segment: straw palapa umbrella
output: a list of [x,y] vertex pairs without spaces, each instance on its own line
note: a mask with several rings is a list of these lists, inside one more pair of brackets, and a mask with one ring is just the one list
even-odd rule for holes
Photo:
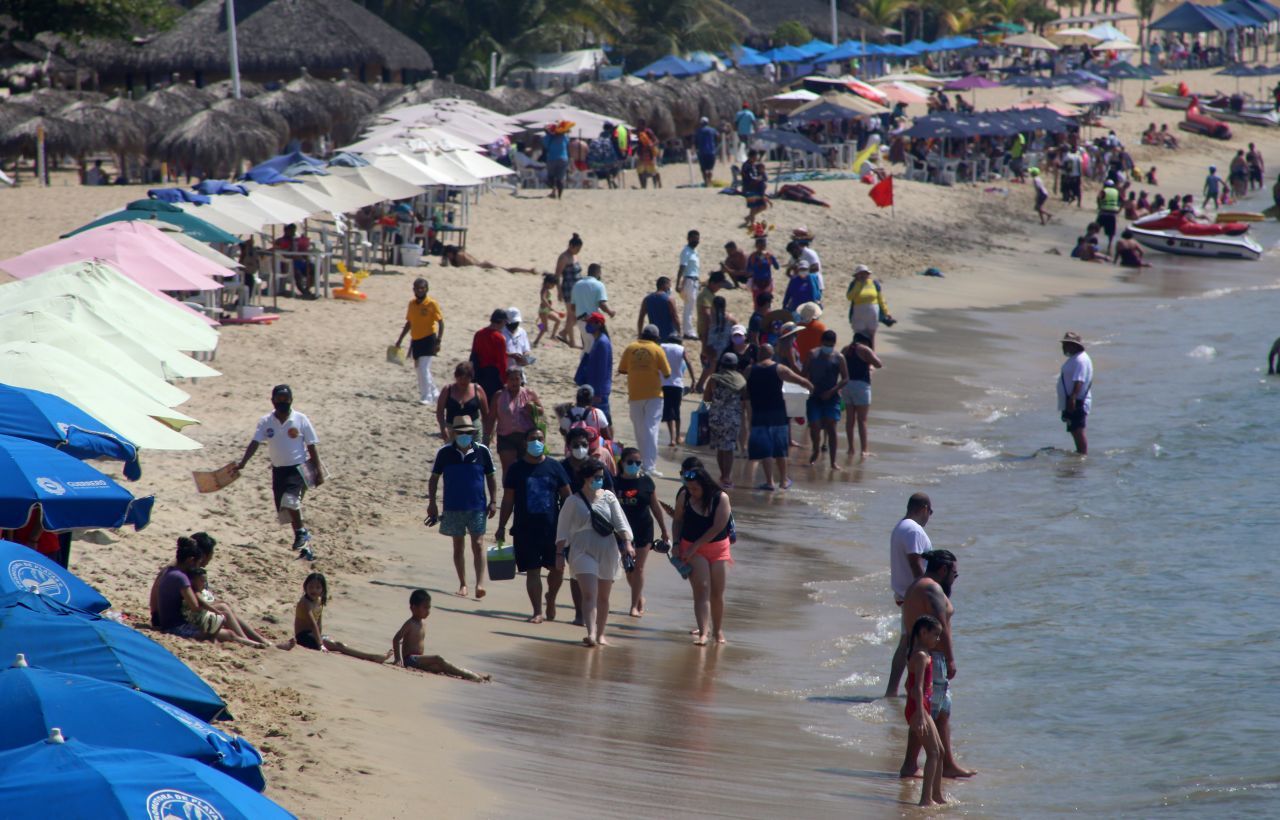
[[332,120],[328,112],[322,103],[310,96],[296,93],[282,88],[255,98],[256,103],[276,113],[285,119],[289,126],[291,135],[298,138],[318,137],[326,134],[331,130]]
[[263,125],[216,110],[206,110],[187,118],[157,141],[155,147],[156,157],[188,169],[197,169],[212,177],[227,177],[240,161],[257,162],[274,155],[280,145],[275,132]]
[[241,99],[224,99],[213,104],[210,110],[219,111],[247,120],[259,123],[274,132],[277,136],[279,144],[283,145],[289,141],[290,129],[288,122],[279,114],[272,110],[261,105],[253,99]]
[[100,104],[76,102],[58,111],[58,117],[78,127],[82,141],[82,151],[108,150],[120,154],[140,153],[145,149],[147,135],[134,119]]
[[82,152],[83,144],[79,126],[73,124],[55,116],[47,115],[39,115],[20,122],[10,127],[0,134],[0,154],[35,156],[38,131],[43,127],[45,149],[48,155],[73,155]]

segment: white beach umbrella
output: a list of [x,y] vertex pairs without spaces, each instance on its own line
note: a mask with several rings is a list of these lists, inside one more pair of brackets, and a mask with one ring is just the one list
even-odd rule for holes
[[228,214],[206,207],[202,209],[195,203],[180,202],[174,204],[179,208],[206,221],[218,228],[239,236],[249,236],[260,230],[260,226],[239,220]]
[[513,115],[514,119],[528,126],[529,130],[539,130],[547,124],[563,120],[574,122],[573,133],[596,135],[601,132],[605,123],[626,124],[621,119],[568,105],[553,103],[554,104]]
[[40,342],[60,349],[89,364],[113,375],[158,403],[171,408],[179,406],[191,397],[179,388],[156,376],[109,342],[51,313],[35,311],[18,311],[0,315],[0,344],[28,341]]
[[1052,41],[1061,45],[1091,45],[1104,39],[1082,28],[1064,28],[1049,35]]
[[241,266],[236,260],[212,248],[208,243],[202,242],[183,232],[180,227],[157,221],[157,226],[168,226],[159,228],[166,231],[167,235],[176,242],[191,251],[228,270],[233,271]]
[[376,150],[366,155],[372,166],[380,169],[404,181],[421,186],[452,186],[457,184],[455,177],[448,173],[448,169],[430,167],[424,154],[410,154],[384,147]]
[[26,280],[0,285],[0,312],[4,312],[7,306],[34,299],[71,294],[78,296],[108,315],[120,317],[147,329],[147,335],[161,340],[179,350],[206,352],[216,349],[219,339],[218,332],[203,315],[189,309],[176,300],[143,287],[108,263],[98,260],[88,260],[59,266]]
[[371,165],[334,169],[333,175],[369,190],[381,196],[385,200],[397,200],[413,198],[423,193],[422,187],[402,180],[376,167]]
[[319,191],[331,199],[342,213],[352,212],[364,207],[383,201],[385,197],[335,174],[325,176],[315,175],[310,177],[302,186]]
[[334,213],[342,213],[340,204],[319,189],[299,183],[281,183],[273,185],[260,185],[256,183],[244,183],[250,190],[251,194],[260,200],[265,199],[277,200],[290,206],[304,210],[313,215],[323,212]]
[[1039,35],[1029,32],[1016,34],[1003,39],[1002,45],[1017,47],[1035,50],[1058,51],[1059,46]]
[[1128,40],[1109,40],[1098,43],[1097,45],[1091,46],[1091,50],[1098,51],[1114,51],[1118,52],[1127,51],[1139,51],[1141,47]]
[[37,342],[23,341],[0,345],[0,383],[47,392],[67,400],[143,449],[168,450],[193,450],[202,447],[199,443],[178,433],[175,429],[199,422],[150,399],[116,376],[58,348]]
[[474,177],[481,180],[513,175],[514,170],[478,153],[469,151],[440,152],[440,157],[454,162]]

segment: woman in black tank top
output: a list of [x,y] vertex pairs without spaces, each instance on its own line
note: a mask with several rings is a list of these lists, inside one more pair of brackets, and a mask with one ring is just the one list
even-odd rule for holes
[[862,452],[861,459],[865,460],[868,454],[868,442],[867,421],[871,400],[871,371],[884,365],[871,347],[869,337],[857,332],[852,343],[842,350],[848,370],[849,381],[841,392],[847,409],[845,424],[850,457],[854,455],[855,429]]
[[451,426],[454,419],[460,416],[469,416],[473,421],[482,426],[486,442],[491,428],[488,398],[483,388],[473,382],[474,370],[470,362],[461,362],[455,368],[455,382],[442,391],[437,404],[437,419],[443,438],[448,442],[451,438]]
[[730,551],[731,509],[729,498],[697,457],[689,457],[681,465],[681,480],[684,486],[677,495],[673,520],[673,531],[678,539],[678,545],[672,547],[673,561],[680,559],[692,566],[690,579],[698,628],[694,644],[704,645],[714,638],[717,643],[725,643],[723,628],[724,598],[728,565],[733,562]]

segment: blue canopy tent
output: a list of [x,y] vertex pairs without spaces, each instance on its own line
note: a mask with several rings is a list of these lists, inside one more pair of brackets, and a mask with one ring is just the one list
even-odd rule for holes
[[746,46],[736,46],[732,52],[733,61],[736,66],[741,67],[757,67],[766,65],[771,61],[759,51]]
[[904,44],[899,47],[915,55],[923,53],[928,46],[930,44],[920,39],[916,39],[908,43]]
[[806,43],[796,47],[799,50],[806,54],[806,56],[813,57],[820,55],[834,48],[834,44],[815,38]]
[[711,69],[708,65],[687,60],[675,55],[668,55],[635,72],[634,76],[643,77],[652,79],[665,76],[680,77],[685,77],[703,73]]
[[1185,33],[1224,32],[1240,27],[1235,20],[1219,12],[1213,7],[1197,5],[1191,2],[1184,2],[1162,17],[1150,24],[1149,29]]
[[793,46],[782,46],[765,52],[761,55],[767,57],[773,62],[785,63],[806,61],[810,59],[810,55]]

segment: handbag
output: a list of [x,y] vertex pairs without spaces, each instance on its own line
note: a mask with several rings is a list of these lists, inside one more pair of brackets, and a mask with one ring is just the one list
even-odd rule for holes
[[612,519],[598,512],[591,503],[587,501],[586,496],[579,491],[579,496],[588,509],[592,529],[601,536],[610,535],[614,534],[614,529]]

